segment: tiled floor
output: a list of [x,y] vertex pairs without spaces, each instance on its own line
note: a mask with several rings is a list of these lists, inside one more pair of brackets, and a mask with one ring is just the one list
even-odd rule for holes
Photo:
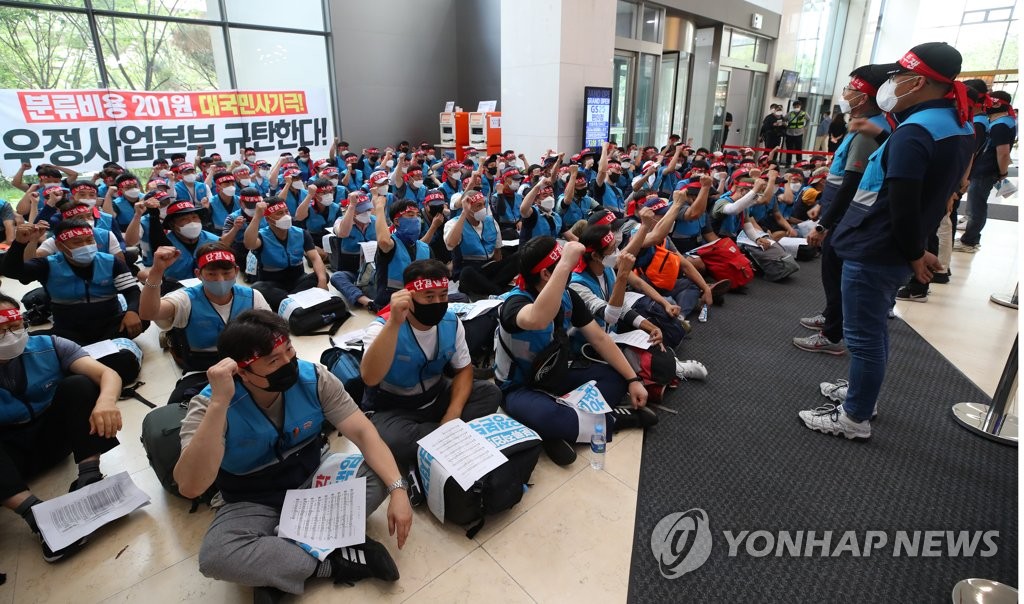
[[[542,457],[522,503],[506,513],[490,518],[475,539],[469,540],[458,527],[440,525],[423,506],[417,509],[410,539],[401,552],[388,537],[383,506],[368,522],[368,534],[389,545],[403,577],[393,585],[368,580],[350,588],[312,581],[303,601],[369,600],[395,602],[624,602],[626,596],[643,435],[633,432],[616,439],[609,445],[605,471],[594,471],[582,456],[574,465],[561,469]],[[22,521],[10,512],[0,511],[0,572],[7,573],[7,584],[0,586],[0,604],[43,602],[242,602],[251,600],[250,590],[204,578],[197,570],[196,553],[212,514],[204,509],[190,516],[188,503],[165,493],[149,468],[139,440],[141,420],[147,409],[133,399],[119,403],[126,420],[120,447],[102,459],[105,473],[128,471],[153,503],[99,532],[85,551],[65,564],[49,565],[42,561],[38,547]],[[1018,223],[990,222],[985,232],[983,249],[975,255],[953,254],[953,284],[933,286],[928,304],[900,302],[896,311],[987,393],[993,391],[1016,331],[1017,313],[988,302],[989,294],[1012,291],[1018,277]],[[165,401],[179,375],[168,355],[158,350],[155,327],[139,339],[146,355],[141,392],[155,402]],[[32,484],[41,497],[61,495],[75,473],[70,460]],[[296,339],[301,357],[316,361],[328,341],[321,336]],[[28,289],[5,278],[2,290],[18,297]],[[360,313],[344,329],[357,329],[370,318]]]

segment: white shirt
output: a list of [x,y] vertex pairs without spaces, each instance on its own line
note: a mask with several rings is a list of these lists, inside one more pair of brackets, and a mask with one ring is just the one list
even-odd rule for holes
[[[41,252],[47,256],[57,253],[56,243],[54,238],[50,237],[37,246],[37,252]],[[108,233],[108,240],[107,253],[114,255],[122,253],[121,247],[116,237],[113,233]],[[99,242],[97,242],[97,247],[99,247]]]
[[[457,319],[457,327],[455,341],[455,351],[450,363],[454,370],[460,370],[471,364],[472,360],[469,353],[465,338],[464,328],[461,320]],[[425,331],[421,331],[410,325],[414,336],[428,361],[434,359],[437,348],[437,327],[435,326]],[[384,324],[375,320],[366,329],[363,339],[364,350],[367,350],[383,329]]]

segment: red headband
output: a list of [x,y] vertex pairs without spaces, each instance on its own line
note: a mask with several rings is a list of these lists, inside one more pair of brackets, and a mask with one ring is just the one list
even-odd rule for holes
[[195,206],[189,201],[181,201],[173,204],[168,207],[167,214],[171,215],[180,211],[189,210],[194,210]]
[[227,174],[215,179],[215,183],[219,184],[222,182],[229,180],[234,181],[235,179],[233,175]]
[[[594,252],[603,250],[613,243],[615,239],[614,233],[610,231],[602,238],[600,248],[601,249],[596,249],[589,247],[585,247],[585,253],[591,254]],[[586,267],[586,263],[582,255],[573,272],[582,273]]]
[[199,269],[202,269],[203,267],[211,262],[222,261],[227,261],[233,264],[235,263],[234,253],[217,250],[202,255],[197,260],[197,265]]
[[328,167],[323,170],[321,174],[330,176],[339,174],[337,168],[333,167]]
[[645,206],[654,211],[659,210],[668,206],[668,203],[663,199],[658,198],[654,204]]
[[61,213],[62,218],[66,219],[83,214],[91,214],[93,209],[92,207],[85,205],[77,205]]
[[865,80],[855,75],[850,82],[849,87],[860,92],[873,96],[877,95],[877,88]]
[[953,80],[939,73],[927,65],[913,51],[908,51],[899,61],[900,65],[915,73],[945,84],[950,84],[953,89],[942,98],[951,99],[955,101],[958,118],[961,125],[966,124],[971,118],[970,102],[963,82]]
[[136,186],[140,185],[138,181],[133,179],[134,180],[125,180],[121,182],[118,186],[121,190],[126,190],[127,188],[131,188],[132,185]]
[[92,236],[93,234],[93,229],[89,227],[79,227],[70,229],[63,232],[58,235],[57,240],[62,243],[79,236],[87,235]]
[[[251,365],[265,355],[255,354],[251,358],[238,362],[237,365],[239,369],[243,369]],[[285,334],[278,334],[273,341],[271,353],[276,349],[288,341],[288,336]]]
[[445,197],[443,193],[439,192],[432,192],[426,194],[424,202],[426,205],[433,201],[444,201]]
[[[560,260],[562,255],[561,252],[561,248],[556,242],[556,244],[552,251],[546,256],[536,265],[530,271],[531,274],[538,274],[543,270],[548,268]],[[526,291],[526,283],[521,274],[516,277],[515,284],[522,291]]]
[[987,95],[985,95],[987,99],[986,108],[1000,109],[1005,108],[1008,114],[1011,118],[1016,119],[1016,114],[1014,109],[1011,104],[1001,99]]
[[592,224],[599,226],[612,224],[616,218],[615,214],[611,212],[607,212],[606,214]]
[[0,324],[14,322],[22,320],[22,315],[19,309],[15,308],[0,310]]
[[429,289],[442,288],[446,291],[448,291],[449,285],[449,280],[445,276],[439,279],[419,278],[405,285],[406,290],[413,292],[423,291]]
[[284,202],[278,202],[267,207],[264,213],[266,215],[274,214],[276,212],[281,209],[285,209],[287,212],[287,204]]
[[94,185],[90,184],[85,184],[76,186],[71,189],[71,193],[74,194],[84,190],[88,190],[97,191],[97,189]]
[[257,195],[253,195],[247,196],[244,195],[239,198],[241,203],[257,203],[263,200],[261,196]]

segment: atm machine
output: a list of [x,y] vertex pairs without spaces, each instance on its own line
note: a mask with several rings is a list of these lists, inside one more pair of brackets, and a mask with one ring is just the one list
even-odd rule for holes
[[474,112],[469,114],[469,140],[468,145],[480,151],[483,155],[488,156],[501,152],[501,112]]
[[440,141],[439,150],[443,153],[454,153],[455,160],[462,161],[466,158],[464,147],[469,144],[469,121],[470,113],[461,111],[441,112],[439,120],[440,128]]

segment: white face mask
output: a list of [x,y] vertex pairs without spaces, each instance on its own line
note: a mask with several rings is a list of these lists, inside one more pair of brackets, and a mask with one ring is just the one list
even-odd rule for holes
[[370,222],[371,218],[370,212],[363,212],[355,214],[355,220],[363,224],[366,224]]
[[337,178],[332,178],[330,179],[329,179],[332,184],[336,186],[339,184],[340,180]]
[[602,263],[605,267],[610,268],[615,268],[618,258],[618,252],[617,252],[610,255],[606,256],[602,259]]
[[791,191],[795,192],[799,192],[803,187],[802,183],[796,182],[792,182],[794,183],[790,183],[790,187]]
[[243,208],[243,212],[244,212],[246,216],[253,217],[255,213],[255,208],[251,209],[247,208]]
[[423,182],[424,182],[422,179],[412,180],[412,185],[417,189],[423,186]]
[[191,222],[179,228],[178,233],[183,237],[190,240],[198,238],[202,230],[202,225],[198,222]]
[[139,188],[133,188],[125,191],[124,194],[127,198],[136,199],[140,196],[141,192]]
[[79,203],[86,205],[91,208],[91,207],[95,207],[97,200],[96,198],[84,198],[79,200]]
[[566,173],[559,176],[560,180],[564,183],[567,183],[569,175],[570,174]]
[[631,163],[627,162],[624,162],[620,164],[623,171],[629,171],[633,168],[632,167]]
[[319,197],[321,205],[329,206],[334,203],[334,198],[332,194],[324,194]]
[[91,227],[95,227],[95,219],[90,217],[91,218],[86,218],[84,219],[87,224]]
[[585,169],[589,169],[593,167],[594,163],[594,159],[586,159],[583,164]]
[[486,217],[487,213],[486,207],[482,209],[473,213],[474,220],[481,221]]
[[286,230],[290,228],[292,224],[292,218],[290,215],[286,215],[281,218],[275,221],[274,224],[277,228],[281,229]]
[[448,176],[453,180],[456,181],[460,181],[462,178],[462,173],[459,171],[452,173]]
[[269,170],[267,169],[262,169],[258,171],[261,178],[267,178],[269,174]]
[[226,186],[221,188],[221,193],[229,197],[234,195],[236,191],[236,186]]
[[26,347],[29,334],[27,328],[23,327],[14,333],[6,332],[0,339],[0,360],[8,361],[21,355]]
[[497,171],[500,173],[504,171],[506,166],[506,162],[497,162]]
[[161,170],[158,175],[164,178],[168,178],[171,177],[173,173],[169,170],[165,169],[166,170]]
[[551,211],[554,207],[555,201],[554,197],[549,196],[542,199],[540,203],[542,209],[547,211]]
[[375,188],[375,192],[380,195],[384,195],[387,194],[388,190],[388,186],[387,185],[383,185]]
[[385,164],[388,169],[392,169],[394,166],[394,160],[388,160]]
[[811,175],[811,171],[809,170],[804,170],[803,173],[805,179],[809,179]]
[[293,181],[291,185],[291,187],[295,190],[302,190],[303,188],[303,183],[299,181]]
[[781,117],[782,116],[782,112],[777,110],[773,112],[773,115],[777,117]]
[[[898,103],[899,99],[911,94],[913,92],[908,92],[902,95],[896,96],[896,89],[898,84],[903,82],[897,83],[894,79],[890,78],[880,86],[876,95],[876,103],[882,111],[889,112],[893,111]],[[910,80],[903,80],[905,82]]]
[[251,179],[249,178],[241,178],[240,180],[239,178],[239,183],[244,187],[248,187],[251,183]]
[[845,114],[852,112],[852,107],[850,102],[844,98],[840,98],[837,103],[841,112]]
[[714,173],[713,178],[716,180],[720,181],[724,180],[726,176],[726,172],[722,171],[723,172],[718,172]]
[[194,174],[187,174],[183,176],[183,181],[190,184],[195,182],[196,180],[196,175]]
[[251,162],[255,161],[256,157],[254,154],[250,154],[245,156],[247,161]]

